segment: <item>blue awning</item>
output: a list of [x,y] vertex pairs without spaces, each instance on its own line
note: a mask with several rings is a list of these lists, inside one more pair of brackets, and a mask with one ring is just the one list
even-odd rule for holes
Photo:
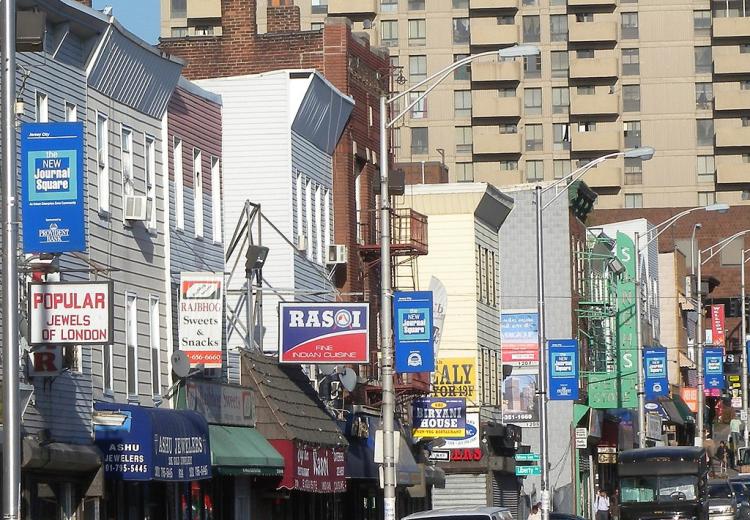
[[191,481],[211,478],[211,456],[208,425],[204,417],[193,411],[152,408],[114,403],[96,402],[94,406],[94,425],[95,441],[103,454],[102,464],[106,478],[119,480],[138,481],[158,480],[163,481]]

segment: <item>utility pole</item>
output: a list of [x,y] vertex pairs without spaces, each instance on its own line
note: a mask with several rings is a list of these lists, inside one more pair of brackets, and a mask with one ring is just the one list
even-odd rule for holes
[[698,409],[697,414],[697,426],[696,431],[695,446],[703,447],[704,433],[704,408],[705,404],[704,387],[703,346],[704,342],[703,319],[702,282],[702,253],[699,246],[697,253],[697,310],[698,314],[697,329],[697,405]]
[[16,0],[4,0],[0,25],[2,36],[2,48],[0,54],[3,66],[2,82],[0,89],[2,96],[2,215],[3,237],[2,281],[3,397],[3,520],[15,520],[19,519],[21,478],[20,465],[20,440],[19,371],[18,310],[17,248],[18,224],[16,169],[16,138],[15,111],[16,91],[15,82]]
[[749,434],[747,425],[748,421],[748,355],[746,327],[747,326],[746,305],[745,268],[746,255],[747,251],[743,246],[741,256],[741,326],[740,343],[742,350],[742,407],[745,426],[743,429],[744,444],[747,448]]

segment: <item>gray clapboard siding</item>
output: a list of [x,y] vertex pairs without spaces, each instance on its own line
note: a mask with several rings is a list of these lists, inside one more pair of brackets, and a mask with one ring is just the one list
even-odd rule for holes
[[[477,304],[477,324],[478,342],[481,347],[490,348],[499,350],[500,341],[499,326],[500,328],[499,307],[493,307],[478,301]],[[499,261],[499,243],[498,234],[480,220],[475,218],[475,237],[476,243],[485,248],[491,252],[495,252],[495,267],[497,272]],[[499,279],[496,277],[494,282],[495,284],[498,304],[500,300]]]

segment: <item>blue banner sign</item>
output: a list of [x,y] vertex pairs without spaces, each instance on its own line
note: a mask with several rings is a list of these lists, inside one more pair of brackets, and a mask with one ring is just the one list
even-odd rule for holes
[[397,373],[408,373],[433,372],[435,368],[433,342],[433,296],[431,291],[420,291],[416,292],[395,292],[393,308],[394,316],[394,330],[395,368]]
[[418,438],[424,437],[433,438],[452,438],[463,439],[466,435],[466,400],[462,398],[433,398],[432,397],[415,399],[413,403],[412,417],[413,427],[413,437]]
[[102,461],[105,477],[113,480],[142,481],[154,480],[163,481],[191,481],[211,478],[211,455],[209,441],[208,424],[203,416],[194,411],[161,409],[113,403],[96,402],[94,406],[94,426],[95,442],[102,452]]
[[703,349],[704,363],[704,383],[705,389],[722,389],[725,387],[723,362],[724,358],[724,349],[720,347],[707,347]]
[[559,339],[557,340],[548,340],[549,364],[549,399],[554,400],[576,400],[579,396],[579,386],[578,382],[579,376],[578,347],[578,341],[575,339]]
[[644,361],[645,391],[646,399],[651,400],[668,394],[667,350],[662,347],[649,347],[644,350]]
[[71,123],[22,123],[21,128],[21,157],[23,253],[49,253],[82,252],[86,250],[84,203],[83,132],[83,122]]

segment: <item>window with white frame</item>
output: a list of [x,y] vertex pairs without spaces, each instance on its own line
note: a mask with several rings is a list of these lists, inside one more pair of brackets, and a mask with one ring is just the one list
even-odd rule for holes
[[716,193],[712,191],[706,192],[698,192],[698,206],[707,206],[711,205],[716,204]]
[[324,261],[323,254],[324,233],[325,223],[323,220],[322,201],[321,199],[322,195],[322,188],[320,185],[316,185],[314,196],[315,211],[316,241],[316,245],[315,258],[317,262],[321,263]]
[[544,174],[543,161],[539,160],[526,160],[526,181],[531,182],[544,181]]
[[643,195],[640,193],[629,193],[625,195],[625,208],[643,208]]
[[97,152],[96,156],[97,164],[98,200],[99,212],[109,212],[110,185],[109,162],[109,121],[107,117],[101,114],[97,114],[97,138],[96,142]]
[[303,182],[302,175],[298,170],[295,174],[296,208],[296,221],[297,245],[299,245],[300,239],[304,236],[303,223]]
[[305,186],[305,212],[306,234],[306,255],[309,261],[313,259],[313,251],[311,246],[311,242],[313,237],[312,198],[313,187],[312,182],[308,179],[306,179]]
[[221,185],[221,170],[220,159],[217,157],[211,157],[211,178],[212,200],[212,238],[214,242],[219,243],[222,239],[222,228]]
[[128,398],[133,398],[138,396],[138,339],[137,302],[137,296],[131,293],[126,293],[126,366],[127,392]]
[[202,151],[194,147],[193,154],[193,182],[194,214],[194,223],[195,231],[194,233],[196,237],[202,237],[204,233],[203,210],[203,186],[202,163]]
[[36,92],[35,117],[35,121],[44,123],[49,122],[48,101],[48,96],[44,93],[38,91]]
[[715,163],[713,155],[707,155],[705,156],[697,156],[697,163],[696,167],[697,171],[697,179],[699,183],[711,183],[715,182]]
[[102,389],[104,394],[111,395],[113,391],[113,345],[102,345]]
[[145,136],[144,144],[145,152],[145,171],[147,207],[147,218],[149,229],[155,231],[157,224],[157,192],[155,139],[149,136]]
[[65,122],[77,122],[77,106],[73,103],[65,102]]
[[[328,251],[331,244],[332,229],[332,196],[329,189],[324,189],[323,193],[324,207],[324,227],[323,225],[324,233],[324,255],[328,254]],[[324,256],[323,261],[326,262],[326,257]]]
[[456,90],[454,93],[454,115],[458,118],[467,118],[471,117],[472,103],[471,90]]
[[461,127],[456,127],[456,154],[472,154],[473,142],[472,126],[463,126]]
[[175,197],[175,213],[176,227],[181,230],[185,228],[184,205],[184,183],[183,160],[183,146],[182,141],[179,137],[174,137],[173,142],[173,165]]
[[381,23],[381,44],[386,47],[391,46],[398,46],[398,20],[382,20]]
[[567,175],[571,173],[571,165],[570,160],[566,159],[557,159],[553,161],[553,170],[555,179],[561,179]]
[[424,55],[409,56],[409,78],[413,83],[417,83],[427,78],[427,56]]
[[156,398],[161,398],[161,382],[160,359],[160,325],[159,298],[156,296],[150,296],[149,301],[149,328],[150,332],[149,336],[150,348],[151,378],[152,397]]
[[131,129],[123,125],[121,127],[121,166],[122,182],[123,196],[130,196],[134,195],[135,185],[134,181],[133,160],[133,133]]
[[412,106],[410,114],[412,119],[423,119],[427,117],[427,105],[426,103],[427,97],[424,97],[417,102],[416,102],[419,98],[424,92],[421,91],[409,92],[409,105],[415,102],[417,103]]
[[456,182],[474,182],[473,163],[469,162],[465,162],[461,163],[456,163]]
[[426,19],[412,19],[408,21],[409,31],[408,40],[410,46],[424,46],[426,41]]
[[490,251],[489,249],[477,244],[475,249],[476,259],[475,258],[477,273],[477,301],[493,307],[497,307],[497,293],[496,289],[497,269],[496,255],[494,251]]

